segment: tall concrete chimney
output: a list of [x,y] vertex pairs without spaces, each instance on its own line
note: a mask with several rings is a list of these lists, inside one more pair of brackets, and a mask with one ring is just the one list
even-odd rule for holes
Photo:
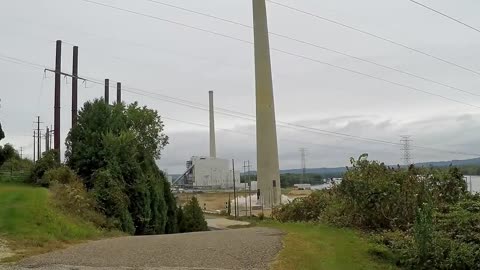
[[209,130],[210,140],[210,157],[212,158],[216,158],[216,150],[215,131],[214,110],[213,95],[213,91],[209,91],[209,124],[210,132]]
[[269,207],[281,204],[281,198],[278,151],[275,114],[273,89],[270,54],[266,8],[265,0],[253,0],[254,38],[255,64],[256,96],[256,114],[257,146],[257,170],[258,186],[260,190],[260,198],[265,207]]

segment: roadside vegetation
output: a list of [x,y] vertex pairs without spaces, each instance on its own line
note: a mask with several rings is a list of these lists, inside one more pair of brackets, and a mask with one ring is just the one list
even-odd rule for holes
[[[52,150],[43,153],[42,157],[34,163],[29,160],[20,158],[18,152],[10,145],[0,146],[0,238],[5,238],[11,247],[22,255],[47,251],[71,242],[121,234],[141,235],[188,232],[208,230],[202,211],[195,198],[189,200],[183,208],[179,208],[164,174],[155,163],[169,139],[163,132],[163,123],[157,112],[144,107],[140,107],[135,103],[129,105],[121,104],[109,106],[102,99],[91,102],[86,102],[79,113],[77,126],[70,130],[66,143],[65,164],[60,163],[58,153]],[[5,136],[0,125],[0,140]]]
[[[352,165],[346,173],[342,182],[331,189],[315,192],[308,197],[300,199],[276,209],[272,213],[273,218],[288,227],[290,222],[309,222],[315,224],[325,224],[338,228],[347,228],[360,231],[371,239],[371,246],[367,249],[370,257],[406,269],[480,269],[480,199],[479,195],[472,195],[468,192],[463,176],[457,168],[451,167],[446,169],[424,168],[390,168],[381,163],[367,160],[367,155],[363,155],[357,160],[352,159]],[[315,243],[314,236],[310,235],[306,238],[311,244]],[[343,259],[347,260],[352,254],[344,253]],[[321,225],[316,232],[321,237],[321,229]],[[289,243],[287,238],[286,243],[287,248]]]
[[49,191],[45,188],[35,187],[14,183],[0,183],[0,238],[6,241],[16,254],[14,258],[8,258],[8,260],[16,260],[28,255],[45,252],[84,240],[101,238],[121,234],[100,229],[93,224],[73,214],[68,214],[57,209],[50,197]]
[[272,266],[272,270],[308,269],[323,270],[347,270],[351,269],[362,270],[380,270],[399,269],[389,263],[377,259],[369,254],[372,245],[364,236],[352,229],[338,228],[324,224],[302,223],[283,223],[267,221],[259,224],[262,226],[267,226],[279,229],[287,233],[283,241],[284,245],[284,249],[278,254],[277,259]]

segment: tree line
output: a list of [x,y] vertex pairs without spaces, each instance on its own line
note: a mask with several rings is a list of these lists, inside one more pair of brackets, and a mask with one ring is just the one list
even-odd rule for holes
[[[128,233],[138,235],[172,233],[204,230],[208,229],[200,207],[196,199],[192,199],[184,208],[179,207],[164,174],[157,166],[156,160],[160,158],[162,150],[168,143],[168,138],[165,134],[163,121],[157,111],[140,106],[136,103],[108,105],[101,99],[85,102],[78,115],[77,125],[71,129],[66,139],[65,163],[60,165],[58,153],[53,150],[45,153],[32,168],[27,182],[46,187],[51,187],[60,192],[76,191],[78,196],[85,199],[86,204],[104,217],[97,225],[118,229]],[[63,198],[67,200],[74,198]]]

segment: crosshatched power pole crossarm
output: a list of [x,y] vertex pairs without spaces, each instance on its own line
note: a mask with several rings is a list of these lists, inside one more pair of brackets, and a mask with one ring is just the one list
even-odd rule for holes
[[281,203],[281,196],[278,151],[276,127],[273,89],[268,31],[268,26],[265,0],[253,0],[254,39],[255,61],[256,101],[256,118],[257,140],[257,173],[261,199],[266,208],[277,205]]

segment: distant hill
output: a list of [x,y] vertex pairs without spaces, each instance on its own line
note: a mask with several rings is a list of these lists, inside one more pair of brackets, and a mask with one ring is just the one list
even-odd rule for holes
[[457,166],[479,165],[480,165],[480,158],[473,158],[475,159],[459,160],[446,161],[434,162],[428,162],[418,163],[415,165],[419,166],[428,167],[426,166],[440,167],[444,167],[452,165]]
[[[427,162],[416,163],[415,165],[421,167],[447,167],[451,165],[458,166],[480,165],[480,158],[473,158],[475,159],[445,161]],[[339,176],[346,172],[346,167],[334,167],[332,168],[307,168],[305,172],[312,174],[320,174],[329,177]],[[286,173],[295,174],[301,174],[303,169],[283,169],[285,170],[280,170],[280,174],[288,174]],[[251,171],[251,174],[255,175],[257,171]],[[174,179],[181,175],[172,175]],[[389,165],[393,167],[398,165]]]
[[[473,158],[475,159],[459,160],[444,161],[428,162],[424,162],[414,164],[420,167],[447,167],[451,165],[462,167],[460,166],[479,165],[480,167],[480,158]],[[346,167],[336,167],[334,168],[310,168],[306,169],[307,174],[308,173],[326,175],[337,175],[342,174],[346,172]],[[303,170],[299,169],[289,169],[287,170],[281,170],[280,173],[283,174],[289,173],[296,174],[301,174]],[[398,165],[389,165],[393,167]]]
[[[329,175],[335,175],[342,174],[346,171],[346,167],[337,167],[333,168],[308,168],[306,169],[306,173],[314,174]],[[300,174],[302,173],[302,169],[289,169],[287,170],[281,170],[280,173],[283,174],[291,173],[292,174]]]

